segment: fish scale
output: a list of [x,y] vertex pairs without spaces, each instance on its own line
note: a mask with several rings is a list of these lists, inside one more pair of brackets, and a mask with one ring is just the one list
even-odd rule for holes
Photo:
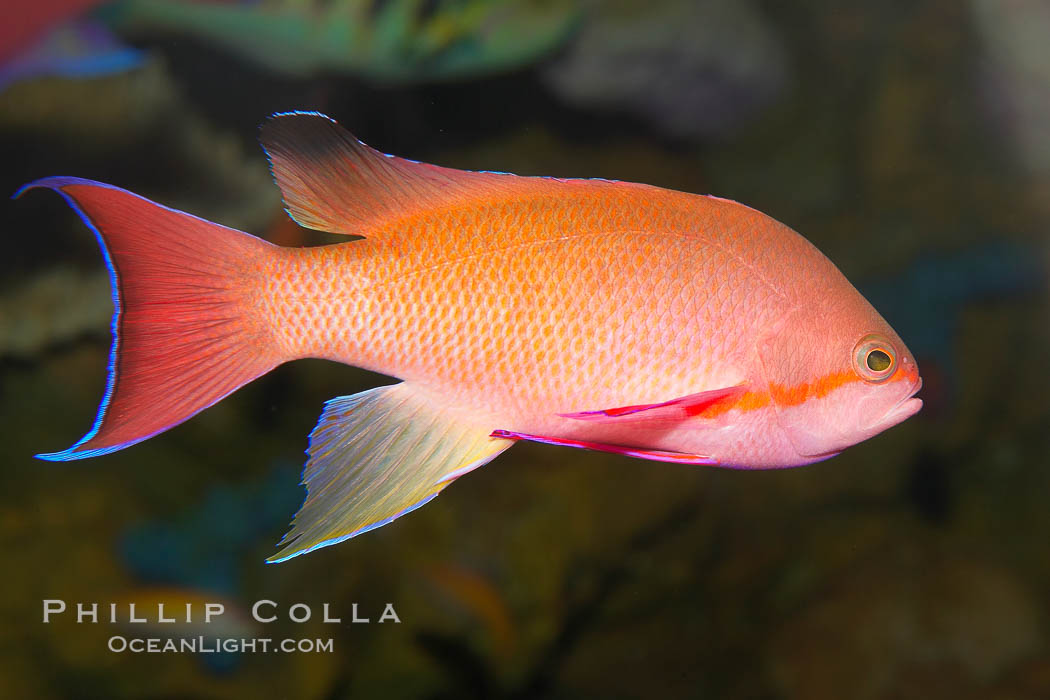
[[[363,240],[326,248],[292,251],[305,259],[273,270],[273,326],[289,336],[283,344],[300,347],[300,352],[367,367],[381,373],[415,380],[445,392],[458,389],[466,372],[475,400],[511,380],[521,386],[514,396],[516,403],[545,408],[551,399],[560,398],[570,405],[583,397],[610,404],[684,393],[717,379],[714,368],[723,367],[741,350],[732,335],[705,336],[696,311],[701,310],[708,323],[743,326],[760,321],[737,313],[726,285],[705,286],[697,281],[729,275],[730,260],[718,252],[682,259],[676,235],[598,232],[565,238],[552,235],[572,216],[554,210],[551,225],[533,227],[538,235],[491,223],[485,233],[455,230],[463,217],[449,215],[444,222],[428,222],[422,229],[455,231],[427,248],[418,248],[397,260],[398,277],[386,275],[379,284],[364,287],[354,278],[362,259],[383,254]],[[620,216],[622,228],[639,229],[647,212],[638,210],[635,222]],[[337,319],[330,327],[318,328],[312,320],[321,317]],[[617,338],[610,344],[608,329],[618,329]],[[658,372],[639,372],[643,367],[658,367]],[[483,241],[487,249],[478,252],[477,241]],[[631,274],[632,267],[651,275]],[[494,321],[492,309],[503,312]],[[616,281],[634,279],[628,286]]]

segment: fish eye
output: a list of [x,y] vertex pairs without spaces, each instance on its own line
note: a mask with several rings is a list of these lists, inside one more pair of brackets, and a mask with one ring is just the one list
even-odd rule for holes
[[867,354],[866,363],[869,369],[875,372],[882,372],[888,369],[892,363],[892,358],[882,349],[877,348],[872,350]]
[[896,351],[887,339],[877,334],[871,334],[861,339],[855,348],[853,361],[854,369],[861,378],[870,383],[879,383],[893,375],[897,365]]

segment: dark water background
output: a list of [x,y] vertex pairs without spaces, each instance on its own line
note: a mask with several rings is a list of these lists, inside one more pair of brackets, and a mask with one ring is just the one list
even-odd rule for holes
[[[471,72],[432,76],[438,57],[407,60],[396,52],[366,66],[325,65],[300,73],[280,67],[310,47],[268,42],[269,64],[224,41],[171,24],[115,30],[146,57],[134,71],[88,80],[42,79],[0,92],[0,192],[53,173],[100,179],[210,219],[296,246],[334,240],[286,225],[255,138],[258,123],[274,110],[319,109],[383,151],[454,167],[631,180],[739,199],[808,236],[868,296],[919,357],[926,407],[917,417],[827,462],[800,469],[755,473],[675,466],[524,443],[450,487],[436,502],[376,532],[277,566],[263,565],[304,495],[297,483],[307,437],[325,400],[388,381],[353,368],[310,360],[283,366],[182,426],[123,452],[84,462],[44,464],[29,455],[66,448],[89,427],[104,386],[110,296],[93,236],[56,196],[36,193],[0,205],[4,251],[0,259],[0,548],[0,696],[15,698],[534,698],[1050,698],[1050,351],[1047,271],[1050,186],[1050,9],[1036,0],[633,2],[533,4],[566,32],[503,67],[466,43]],[[160,635],[158,625],[76,624],[69,613],[42,625],[42,600],[107,604],[135,602],[154,619],[158,600],[170,610],[224,601],[223,626],[185,634],[333,640],[333,653],[195,655],[110,653],[112,635]],[[458,4],[387,1],[372,11],[415,5],[420,27],[444,20]],[[261,598],[277,602],[277,622],[251,623],[250,606]],[[287,619],[294,603],[311,606],[310,622]],[[402,623],[376,623],[386,603],[392,603]],[[371,624],[350,624],[354,603]],[[342,624],[321,622],[325,602]]]

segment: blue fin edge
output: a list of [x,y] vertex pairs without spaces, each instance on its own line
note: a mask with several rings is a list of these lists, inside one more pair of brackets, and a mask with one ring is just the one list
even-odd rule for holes
[[[90,179],[71,176],[48,176],[23,185],[10,198],[17,199],[30,190],[40,188],[50,189],[58,193],[93,233],[101,250],[109,276],[111,287],[111,297],[114,309],[110,325],[112,340],[107,364],[105,392],[98,408],[95,420],[91,428],[81,439],[65,450],[51,453],[41,453],[33,456],[38,459],[55,462],[78,460],[112,453],[146,440],[172,427],[166,426],[157,431],[123,443],[106,447],[80,451],[76,449],[97,435],[110,404],[116,383],[116,365],[119,346],[119,326],[122,310],[122,303],[119,292],[119,276],[103,236],[91,219],[71,196],[60,188],[70,185],[84,185],[104,188],[124,193],[176,214],[211,223],[202,218],[158,203],[119,187]],[[187,419],[220,401],[231,393],[235,388],[185,419]],[[222,227],[243,235],[252,235],[227,227]]]
[[70,195],[66,194],[61,188],[67,185],[79,184],[119,189],[106,184],[82,178],[57,176],[42,178],[22,186],[11,198],[16,199],[30,189],[47,188],[57,192],[93,233],[102,252],[111,285],[111,296],[114,308],[110,325],[112,340],[107,366],[106,388],[98,409],[92,428],[78,441],[66,450],[50,453],[41,453],[33,456],[44,461],[67,461],[92,457],[113,452],[128,446],[133,443],[77,452],[77,448],[92,438],[98,433],[115,389],[117,352],[119,347],[119,324],[122,311],[122,305],[119,293],[119,277],[108,248],[99,230],[90,218]]
[[[517,177],[527,177],[537,179],[543,179],[561,182],[582,180],[618,184],[625,181],[598,177],[592,178],[570,178],[538,175],[528,176],[521,176],[507,171],[485,170],[463,170],[467,172]],[[337,120],[321,112],[313,110],[291,110],[272,113],[266,120],[271,120],[293,116],[308,116],[322,118],[345,129]],[[386,153],[373,148],[350,133],[350,137],[362,145],[388,158],[398,158],[403,161],[424,165],[429,164],[422,161]],[[276,178],[273,177],[273,164],[264,146],[271,173],[271,177],[276,183]],[[291,218],[286,206],[285,210]]]
[[434,493],[394,515],[363,527],[351,533],[323,541],[308,548],[277,559],[271,558],[264,561],[268,564],[278,564],[325,547],[337,544],[375,529],[385,526],[398,518],[411,512],[425,505],[436,497],[439,493]]

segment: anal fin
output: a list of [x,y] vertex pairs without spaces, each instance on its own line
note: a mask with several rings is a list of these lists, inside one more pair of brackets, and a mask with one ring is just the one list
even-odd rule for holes
[[283,548],[267,561],[274,564],[379,527],[425,504],[456,478],[485,464],[513,444],[513,440],[491,437],[491,429],[466,422],[441,410],[412,385],[401,383],[330,400],[310,437],[308,459],[302,479],[309,492],[289,531],[278,545]]

